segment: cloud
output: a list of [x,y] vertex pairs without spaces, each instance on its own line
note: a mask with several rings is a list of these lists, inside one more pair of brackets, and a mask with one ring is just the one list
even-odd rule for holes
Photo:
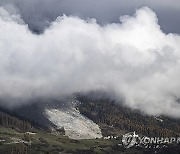
[[140,9],[132,16],[124,16],[120,17],[121,23],[116,23],[108,24],[104,26],[97,24],[95,19],[84,20],[75,16],[61,16],[57,18],[55,22],[51,23],[51,26],[45,30],[43,34],[37,35],[31,32],[18,14],[10,13],[2,7],[0,10],[0,87],[0,98],[9,106],[18,106],[30,99],[56,97],[77,92],[87,92],[93,90],[103,90],[114,94],[117,100],[123,99],[125,104],[132,108],[139,109],[143,112],[153,115],[165,115],[175,117],[180,117],[180,103],[178,103],[180,92],[180,85],[179,81],[180,71],[180,36],[176,34],[166,34],[161,31],[156,14],[150,9],[146,7]]

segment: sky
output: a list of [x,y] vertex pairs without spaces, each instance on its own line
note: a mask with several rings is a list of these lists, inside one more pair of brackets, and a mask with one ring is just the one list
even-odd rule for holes
[[123,15],[132,15],[136,9],[146,6],[150,7],[154,11],[155,11],[158,17],[162,30],[166,33],[180,33],[180,1],[178,0],[120,0],[0,0],[0,4],[3,5],[11,4],[15,5],[18,9],[23,19],[29,26],[33,30],[42,32],[46,26],[47,26],[59,16],[62,16],[63,14],[70,15],[75,15],[80,17],[84,19],[91,18],[95,18],[99,24],[105,24],[115,22],[119,22],[119,17]]
[[[180,84],[179,80],[180,72],[180,37],[178,29],[174,28],[177,22],[170,21],[162,12],[166,12],[169,16],[178,13],[179,9],[178,1],[169,1],[161,3],[153,1],[150,3],[146,1],[133,1],[133,3],[126,1],[97,1],[74,1],[67,0],[63,1],[52,0],[52,1],[45,0],[27,1],[15,0],[13,1],[1,1],[0,14],[0,99],[1,105],[12,107],[18,107],[28,102],[32,99],[60,97],[62,95],[100,90],[107,92],[118,102],[123,101],[125,105],[133,109],[138,109],[142,112],[151,115],[163,115],[178,118],[180,118]],[[161,19],[162,21],[168,24],[160,24]],[[37,34],[34,31],[42,32]],[[176,14],[175,18],[179,17]]]

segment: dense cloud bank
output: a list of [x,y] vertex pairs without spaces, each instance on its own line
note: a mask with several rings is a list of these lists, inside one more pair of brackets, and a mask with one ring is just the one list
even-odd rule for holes
[[65,16],[58,17],[44,33],[40,35],[33,34],[15,10],[9,13],[6,9],[0,7],[0,99],[8,103],[9,106],[13,106],[22,105],[19,103],[33,98],[46,97],[53,97],[80,92],[87,92],[91,90],[103,90],[112,93],[117,99],[123,99],[126,105],[132,108],[139,109],[143,112],[157,115],[161,114],[176,117],[180,117],[180,103],[178,103],[180,96],[180,84],[179,80],[180,72],[180,36],[175,34],[166,34],[161,31],[156,14],[150,9],[145,7],[140,9],[132,16],[124,16],[120,17],[121,23],[114,23],[103,26],[97,24],[95,19],[84,20],[74,16]]

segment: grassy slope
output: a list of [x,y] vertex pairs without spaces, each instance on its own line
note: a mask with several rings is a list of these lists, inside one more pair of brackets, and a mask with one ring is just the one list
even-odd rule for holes
[[[131,154],[138,153],[136,154],[147,153],[153,153],[156,151],[158,151],[158,153],[167,153],[161,149],[157,150],[155,149],[148,150],[146,149],[134,148],[126,149],[121,146],[117,146],[118,143],[121,143],[121,139],[117,140],[114,139],[110,140],[99,139],[87,140],[74,140],[70,139],[65,136],[61,135],[56,136],[56,135],[46,132],[42,130],[36,130],[35,129],[36,133],[32,138],[32,143],[33,144],[29,145],[23,143],[19,143],[5,144],[7,143],[11,143],[12,141],[12,137],[15,138],[23,139],[25,134],[17,132],[13,129],[0,127],[0,139],[5,139],[6,141],[0,143],[0,153],[7,154],[11,153],[16,154],[30,154],[28,153],[35,154],[42,154],[47,153],[51,154],[66,153],[87,154],[94,154],[92,153],[104,154],[108,153],[113,154],[118,154],[122,153]],[[170,152],[168,150],[168,154],[171,153],[176,154],[175,148],[173,146]],[[177,154],[180,149],[177,148]]]
[[[56,135],[46,132],[42,130],[36,130],[37,134],[33,135],[32,139],[32,143],[31,145],[27,145],[22,143],[18,143],[6,144],[13,142],[12,137],[15,138],[23,139],[25,134],[17,132],[13,129],[0,127],[0,138],[6,140],[5,142],[1,142],[0,145],[0,153],[10,153],[10,149],[12,149],[16,148],[16,152],[17,151],[19,151],[17,149],[24,149],[28,153],[35,153],[33,154],[39,153],[43,153],[41,154],[48,153],[57,153],[61,152],[68,153],[108,153],[118,153],[124,149],[118,150],[113,150],[113,146],[114,148],[120,141],[114,139],[112,140],[97,139],[91,140],[74,140],[70,139],[65,136],[61,135],[56,136]],[[131,150],[129,150],[125,152],[131,152]],[[26,152],[21,152],[24,153]]]

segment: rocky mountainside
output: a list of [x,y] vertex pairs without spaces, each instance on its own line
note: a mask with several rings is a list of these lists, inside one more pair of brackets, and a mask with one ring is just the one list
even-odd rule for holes
[[11,111],[5,111],[9,114],[31,122],[34,126],[50,130],[55,130],[63,127],[66,131],[66,135],[72,138],[81,139],[94,138],[98,138],[102,137],[101,130],[104,136],[111,134],[117,134],[117,132],[134,131],[144,135],[153,136],[175,136],[180,135],[180,120],[166,117],[162,116],[161,117],[144,115],[138,111],[132,110],[127,107],[123,106],[122,103],[118,103],[111,100],[106,97],[102,98],[94,95],[77,95],[64,97],[57,99],[42,100],[34,101],[34,103],[22,107]]
[[52,131],[56,131],[56,129],[59,129],[64,128],[65,132],[65,134],[69,137],[73,139],[84,139],[101,138],[102,136],[101,131],[98,125],[88,118],[80,113],[77,107],[80,102],[76,99],[77,98],[73,96],[71,97],[67,97],[58,99],[44,100],[40,100],[30,105],[22,106],[21,108],[15,109],[11,111],[6,110],[6,113],[17,116],[17,117],[25,119],[31,122],[32,123],[37,127]]
[[[177,153],[179,152],[179,144],[160,149],[144,149],[140,148],[125,149],[122,145],[122,137],[125,133],[133,131],[141,135],[150,136],[168,137],[169,136],[180,136],[180,120],[161,116],[150,116],[141,114],[139,111],[128,109],[130,108],[124,106],[121,102],[116,102],[105,97],[98,97],[95,95],[78,94],[69,97],[65,97],[57,99],[42,100],[37,100],[32,103],[13,110],[9,110],[1,108],[0,117],[0,121],[1,143],[0,152],[7,153],[13,152],[15,153],[29,153],[33,152],[35,153],[39,152],[43,153],[47,152],[52,153],[58,153],[63,151],[65,153],[136,153]],[[35,132],[33,136],[24,136],[28,130]],[[118,136],[118,138],[113,138],[113,136]],[[24,141],[28,138],[28,142]]]
[[66,100],[64,105],[61,106],[61,108],[46,108],[45,110],[45,114],[48,119],[58,128],[64,127],[63,128],[65,129],[65,133],[69,138],[76,139],[86,139],[101,138],[102,136],[101,131],[98,125],[88,118],[80,113],[77,107],[80,103],[76,98],[72,98]]

